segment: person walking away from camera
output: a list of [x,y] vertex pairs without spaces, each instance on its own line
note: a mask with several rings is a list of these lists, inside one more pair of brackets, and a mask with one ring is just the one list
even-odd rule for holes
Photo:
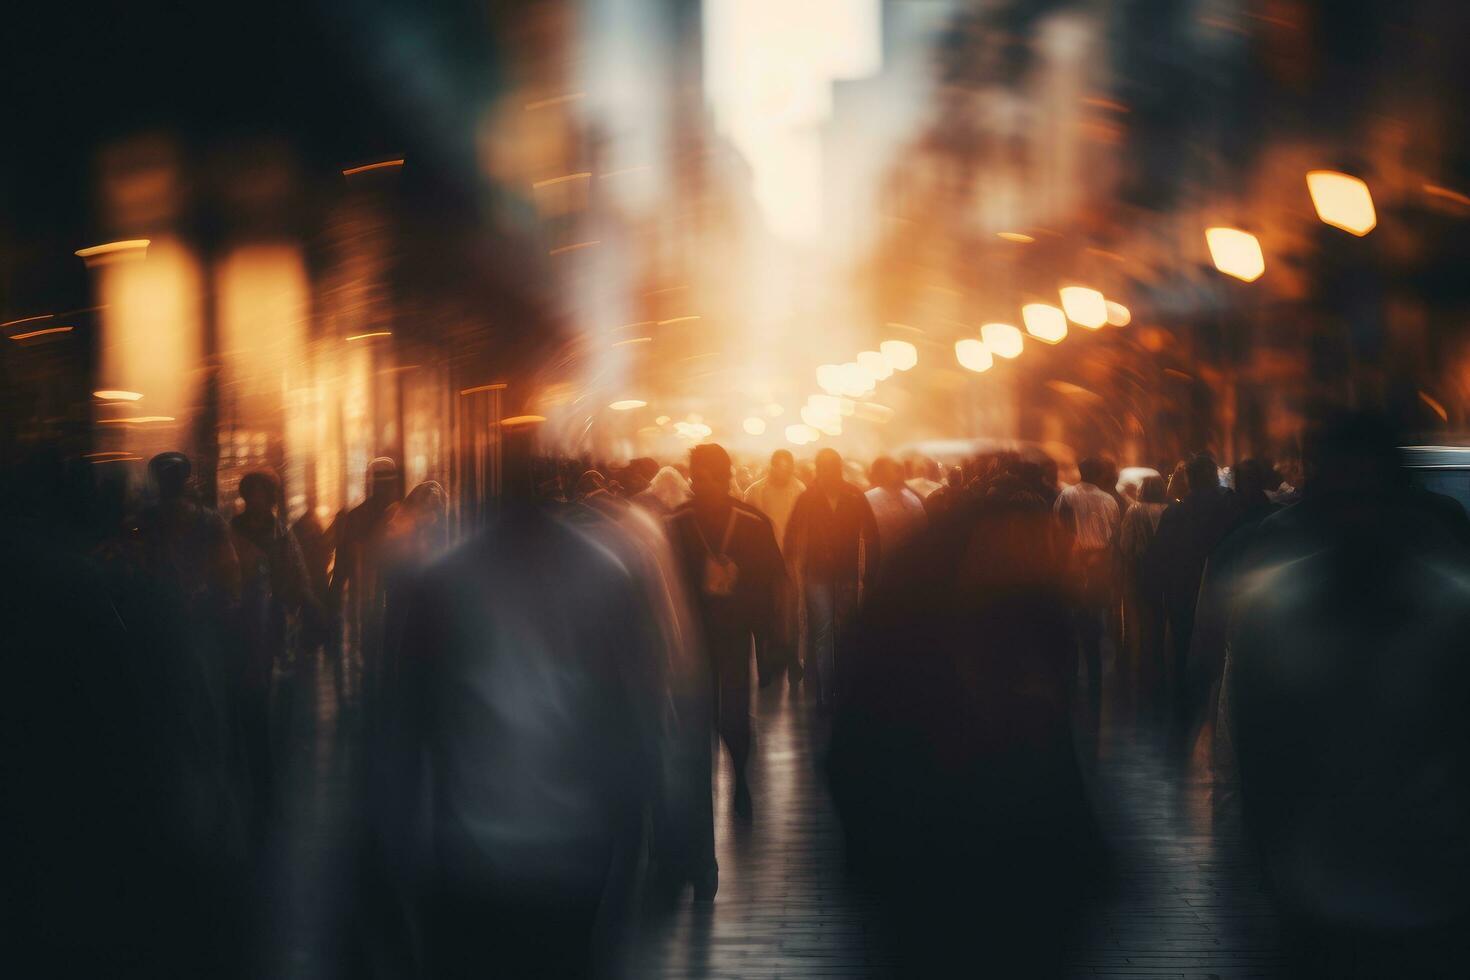
[[1119,534],[1119,550],[1124,580],[1124,641],[1130,690],[1138,714],[1157,710],[1162,702],[1164,612],[1159,576],[1146,559],[1166,504],[1166,484],[1162,477],[1156,475],[1144,478],[1139,490],[1138,499],[1123,517]]
[[272,797],[270,702],[273,668],[287,657],[290,621],[311,602],[308,571],[298,544],[276,513],[280,485],[272,473],[257,470],[242,477],[237,490],[245,508],[229,522],[241,570],[240,644],[243,650],[239,688],[239,712],[250,782],[254,829],[258,836],[265,829]]
[[[807,487],[795,474],[795,461],[789,450],[779,449],[772,453],[768,473],[750,485],[745,492],[744,501],[758,509],[770,519],[778,546],[784,546],[786,529],[797,500]],[[786,651],[758,651],[758,656],[768,660],[785,659],[788,664],[788,681],[793,687],[801,682],[803,675],[802,661],[797,649]],[[782,592],[783,614],[787,622],[797,622],[794,590],[785,588]]]
[[1071,541],[1072,564],[1079,592],[1078,631],[1081,654],[1087,668],[1089,706],[1094,720],[1099,717],[1101,706],[1101,643],[1111,588],[1112,549],[1120,524],[1118,505],[1114,497],[1099,486],[1106,473],[1105,463],[1095,457],[1079,461],[1079,482],[1062,490],[1053,507],[1064,533]]
[[827,707],[840,692],[840,650],[843,632],[855,613],[863,591],[875,582],[880,556],[877,526],[864,493],[843,478],[843,462],[837,451],[825,449],[816,454],[814,483],[798,500],[787,529],[785,553],[793,571],[806,620],[807,665],[813,696],[819,707]]

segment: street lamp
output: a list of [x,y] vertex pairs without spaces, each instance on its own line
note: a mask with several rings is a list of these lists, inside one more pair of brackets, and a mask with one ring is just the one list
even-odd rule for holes
[[1254,235],[1239,229],[1224,227],[1209,227],[1205,233],[1208,247],[1215,266],[1221,272],[1246,282],[1253,282],[1263,274],[1265,269],[1264,257],[1258,240]]
[[1040,303],[1031,303],[1022,307],[1022,317],[1028,334],[1044,343],[1057,344],[1067,336],[1068,331],[1066,314],[1057,307]]
[[906,371],[917,365],[918,355],[916,347],[910,342],[899,340],[885,340],[880,345],[880,351],[883,356],[894,369],[900,371]]
[[993,357],[991,352],[981,340],[973,338],[968,338],[957,341],[954,346],[957,360],[962,367],[977,373],[982,373],[990,369],[993,364]]
[[1108,319],[1106,303],[1103,294],[1094,289],[1081,286],[1062,287],[1059,292],[1063,310],[1071,321],[1086,328],[1096,330],[1106,324]]
[[1335,171],[1316,170],[1306,173],[1308,189],[1318,216],[1323,222],[1359,237],[1365,236],[1376,227],[1377,219],[1371,193],[1365,182],[1356,177]]
[[1004,323],[986,323],[980,329],[982,340],[986,348],[996,356],[1011,359],[1018,357],[1023,351],[1023,338],[1021,332],[1015,326]]

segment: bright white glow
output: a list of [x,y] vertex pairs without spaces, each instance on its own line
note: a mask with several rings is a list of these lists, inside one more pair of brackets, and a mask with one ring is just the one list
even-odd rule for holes
[[[842,430],[841,419],[835,405],[824,401],[806,404],[799,413],[804,423],[812,428],[828,435],[840,435]],[[813,398],[825,398],[829,396],[813,396]]]
[[766,430],[766,423],[765,419],[758,416],[752,416],[745,419],[743,425],[744,431],[748,434],[754,436],[759,436],[764,434]]
[[846,362],[840,366],[841,394],[855,397],[863,395],[872,390],[875,385],[875,379],[856,362]]
[[1265,272],[1264,258],[1258,238],[1242,230],[1225,227],[1212,227],[1205,230],[1207,244],[1216,268],[1221,272],[1247,282],[1253,282]]
[[1018,357],[1023,351],[1023,338],[1021,332],[1013,325],[1002,323],[986,323],[980,328],[983,344],[996,356],[1011,359]]
[[1047,304],[1033,303],[1022,307],[1022,316],[1027,332],[1035,338],[1049,344],[1057,344],[1067,336],[1068,331],[1066,314],[1059,308]]
[[895,412],[887,406],[873,402],[862,402],[855,405],[857,417],[867,421],[884,424],[891,420]]
[[877,381],[885,380],[892,375],[894,369],[883,355],[876,351],[863,351],[858,354],[856,359],[858,364]]
[[836,364],[823,364],[817,368],[816,374],[818,386],[830,394],[840,394],[844,389],[842,367]]
[[673,423],[677,434],[697,442],[712,435],[712,430],[708,425],[701,422],[689,422],[685,421]]
[[793,424],[786,427],[785,434],[788,441],[796,445],[805,445],[820,438],[820,433],[808,425],[802,424]]
[[880,350],[886,360],[898,371],[906,371],[917,365],[918,355],[916,347],[910,342],[899,340],[884,340],[880,346]]
[[144,396],[140,392],[121,390],[114,390],[105,389],[92,392],[95,397],[102,400],[135,401],[139,400]]
[[1318,216],[1324,223],[1361,237],[1372,231],[1377,225],[1376,211],[1369,188],[1360,178],[1334,171],[1316,170],[1307,173],[1306,178],[1310,195]]
[[754,195],[771,229],[786,237],[809,237],[820,231],[822,194],[821,126],[831,114],[833,80],[870,76],[881,66],[880,0],[805,0],[801,4],[780,0],[706,0],[703,5],[705,89],[718,128],[751,164]]
[[1099,291],[1084,286],[1070,286],[1060,289],[1060,296],[1063,310],[1071,321],[1089,329],[1098,329],[1107,323],[1107,310],[1105,298]]
[[646,407],[647,401],[636,399],[626,399],[612,402],[608,407],[615,411],[626,411]]
[[1108,300],[1106,304],[1108,324],[1115,326],[1127,326],[1131,321],[1131,311],[1123,304]]
[[666,426],[670,421],[670,417],[666,415],[660,415],[655,420],[655,424],[659,426]]
[[967,369],[978,373],[989,370],[993,364],[993,356],[982,341],[972,338],[966,338],[955,343],[955,352],[958,363]]

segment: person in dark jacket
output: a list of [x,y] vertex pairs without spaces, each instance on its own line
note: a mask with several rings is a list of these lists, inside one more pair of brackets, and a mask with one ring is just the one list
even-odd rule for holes
[[1470,623],[1470,550],[1453,530],[1466,519],[1459,505],[1409,487],[1396,455],[1397,434],[1383,418],[1357,414],[1331,420],[1305,439],[1306,483],[1301,501],[1261,520],[1233,571],[1228,620],[1227,716],[1238,765],[1243,813],[1260,849],[1299,976],[1448,976],[1463,973],[1470,919],[1465,881],[1470,872],[1470,661],[1465,655]]
[[[779,596],[785,582],[785,566],[769,519],[754,507],[737,500],[730,494],[731,463],[727,452],[715,443],[698,446],[691,452],[690,463],[694,498],[668,517],[671,542],[702,627],[703,637],[715,679],[716,725],[730,754],[735,777],[733,808],[740,816],[749,816],[753,806],[746,774],[750,745],[750,666],[752,641],[779,631]],[[763,685],[774,679],[777,665],[763,665],[760,679]],[[785,648],[784,644],[761,644],[762,649]]]
[[1232,491],[1220,485],[1218,466],[1212,457],[1201,453],[1190,460],[1186,468],[1189,489],[1183,500],[1168,507],[1161,516],[1149,558],[1160,574],[1164,588],[1163,599],[1170,637],[1169,655],[1176,725],[1181,735],[1193,725],[1192,711],[1196,708],[1188,694],[1188,656],[1200,583],[1210,554],[1239,520],[1239,507]]
[[854,614],[863,591],[873,584],[880,562],[877,526],[870,506],[862,491],[843,479],[841,458],[835,450],[825,449],[817,453],[814,482],[797,500],[787,530],[785,552],[794,573],[807,622],[807,666],[810,688],[819,706],[827,706],[840,692],[839,655],[844,630]]
[[256,470],[243,476],[237,488],[245,509],[231,520],[231,532],[241,568],[240,632],[236,638],[242,649],[237,694],[247,770],[250,778],[254,831],[263,834],[269,813],[272,779],[270,723],[270,698],[273,667],[288,653],[288,629],[291,619],[311,603],[308,572],[298,544],[276,513],[280,484],[272,473]]

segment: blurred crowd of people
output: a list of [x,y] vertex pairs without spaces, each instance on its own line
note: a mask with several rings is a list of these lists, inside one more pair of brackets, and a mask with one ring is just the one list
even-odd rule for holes
[[1382,420],[1354,415],[1324,426],[1305,443],[1299,491],[1267,460],[1190,457],[1164,476],[1086,457],[1069,485],[1050,458],[998,452],[945,469],[932,460],[877,458],[865,470],[826,448],[804,461],[781,449],[752,467],[711,442],[666,465],[644,458],[614,466],[535,455],[532,431],[508,433],[499,512],[486,528],[452,543],[449,498],[436,482],[404,492],[393,460],[372,461],[365,500],[323,527],[311,512],[288,525],[277,476],[261,470],[240,480],[238,512],[228,518],[193,497],[189,458],[168,452],[150,461],[150,497],[117,526],[105,526],[68,464],[43,460],[7,482],[5,623],[15,642],[5,743],[22,826],[10,838],[11,917],[42,951],[85,972],[158,976],[270,972],[244,949],[269,949],[253,908],[272,887],[259,868],[282,824],[281,677],[319,670],[363,746],[351,804],[360,817],[348,911],[353,957],[385,975],[577,975],[618,960],[642,902],[716,897],[711,740],[730,755],[733,816],[749,821],[760,807],[749,782],[752,685],[788,684],[831,731],[826,765],[853,869],[885,897],[906,962],[936,968],[979,931],[992,954],[1039,973],[1060,945],[1041,936],[1107,867],[1087,801],[1085,762],[1106,703],[1144,732],[1161,732],[1179,765],[1209,774],[1221,802],[1240,805],[1307,963],[1338,950],[1348,934],[1359,966],[1383,950],[1438,951],[1464,922],[1470,751],[1463,638],[1470,623],[1470,523],[1457,503],[1411,485],[1395,458],[1396,434]]

